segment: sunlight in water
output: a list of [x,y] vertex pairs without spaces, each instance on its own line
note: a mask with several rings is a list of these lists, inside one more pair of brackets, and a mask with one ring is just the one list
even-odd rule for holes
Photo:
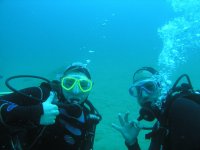
[[189,56],[196,53],[200,50],[200,8],[200,1],[198,0],[168,0],[171,4],[173,8],[177,15],[177,17],[176,17],[160,28],[158,30],[159,35],[161,38],[163,42],[163,48],[160,54],[158,61],[159,67],[160,65],[161,71],[166,74],[164,75],[170,76],[173,71],[180,65],[186,62]]
[[168,90],[169,84],[172,82],[168,79],[176,69],[182,64],[186,62],[187,62],[189,56],[195,55],[200,49],[200,1],[198,0],[168,0],[171,4],[174,11],[177,15],[175,16],[178,16],[174,18],[160,28],[158,29],[158,33],[163,42],[163,47],[158,59],[158,64],[160,68],[160,75],[164,82],[163,83],[163,87],[164,87],[162,92],[164,96]]

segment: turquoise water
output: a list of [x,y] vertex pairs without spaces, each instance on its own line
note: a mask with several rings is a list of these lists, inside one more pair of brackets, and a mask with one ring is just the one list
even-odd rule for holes
[[[200,48],[199,40],[200,36],[200,14],[198,7],[200,2],[196,0],[136,0],[87,0],[83,1],[79,0],[60,0],[56,1],[50,0],[23,0],[19,1],[13,0],[0,0],[0,91],[7,91],[4,82],[7,77],[14,75],[25,74],[38,75],[52,79],[55,79],[56,75],[63,71],[67,65],[74,61],[81,61],[87,64],[91,72],[95,84],[92,92],[90,98],[104,118],[98,127],[95,142],[95,150],[119,150],[126,149],[121,135],[111,128],[111,122],[118,123],[117,116],[118,112],[125,113],[128,109],[131,113],[131,119],[137,118],[138,112],[138,105],[128,94],[128,89],[130,85],[133,72],[138,68],[142,66],[152,66],[160,70],[165,74],[167,79],[173,82],[181,73],[189,73],[195,88],[200,88],[199,54]],[[141,132],[139,140],[143,149],[147,149],[148,141],[144,141],[144,132]],[[23,80],[20,88],[26,85],[26,80]]]

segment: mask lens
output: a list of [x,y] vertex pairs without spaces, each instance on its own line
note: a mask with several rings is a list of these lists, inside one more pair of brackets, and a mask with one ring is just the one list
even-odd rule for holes
[[88,80],[79,80],[80,85],[80,89],[84,92],[90,91],[92,88],[92,81]]
[[72,89],[76,81],[76,79],[67,77],[65,78],[63,78],[62,81],[62,86],[67,90],[68,90]]
[[137,97],[143,95],[140,93],[144,92],[148,94],[151,94],[155,92],[157,87],[155,82],[153,81],[144,81],[146,82],[141,82],[135,85],[135,84],[131,86],[129,90],[129,94],[132,96]]
[[142,87],[145,91],[146,92],[149,94],[151,94],[155,92],[156,88],[156,83],[152,82],[146,82],[146,83],[142,85]]

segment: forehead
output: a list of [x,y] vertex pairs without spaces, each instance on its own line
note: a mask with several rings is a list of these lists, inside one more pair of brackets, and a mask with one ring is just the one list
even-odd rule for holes
[[80,79],[78,78],[84,79],[88,79],[88,78],[84,73],[78,72],[70,72],[72,73],[68,73],[68,74],[64,76],[67,77],[74,77]]
[[140,86],[145,84],[150,83],[152,84],[153,82],[153,84],[157,82],[152,78],[145,78],[147,79],[139,80],[133,83],[133,86]]
[[133,82],[136,82],[148,79],[152,79],[153,75],[151,72],[145,70],[141,70],[137,72],[136,72],[133,78]]

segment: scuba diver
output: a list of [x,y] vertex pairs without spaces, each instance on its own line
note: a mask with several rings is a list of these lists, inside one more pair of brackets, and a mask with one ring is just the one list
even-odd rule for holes
[[[165,80],[162,79],[162,75],[157,71],[153,68],[149,67],[142,67],[134,73],[133,79],[133,83],[129,90],[130,95],[136,98],[138,103],[141,107],[140,111],[140,115],[136,120],[132,121],[128,119],[129,112],[125,113],[124,118],[120,113],[118,116],[120,125],[112,124],[112,127],[121,133],[125,140],[125,144],[129,150],[140,150],[139,142],[137,138],[141,130],[150,130],[150,132],[145,135],[145,139],[150,139],[151,141],[149,148],[149,150],[200,150],[200,94],[198,90],[193,90],[191,82],[188,75],[184,74],[177,79],[172,88],[165,88],[168,86]],[[141,120],[152,121],[156,119],[156,121],[153,127],[147,127],[140,122]],[[187,79],[187,83],[179,83],[184,77]]]
[[14,92],[10,94],[6,94],[0,97],[0,149],[11,150],[42,150],[48,148],[48,149],[71,150],[92,150],[94,141],[96,126],[101,121],[101,116],[96,109],[88,99],[89,94],[93,87],[93,83],[88,69],[81,63],[75,62],[66,69],[59,81],[55,80],[48,82],[42,82],[39,87],[32,87],[23,89],[18,91],[13,88],[6,82],[8,87],[10,87]]

